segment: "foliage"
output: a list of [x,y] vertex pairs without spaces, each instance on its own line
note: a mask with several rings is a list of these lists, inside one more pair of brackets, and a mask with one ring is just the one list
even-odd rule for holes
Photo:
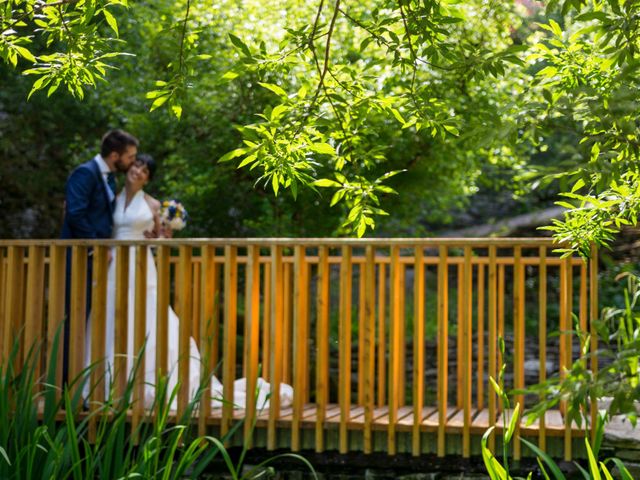
[[[589,434],[585,435],[585,448],[587,453],[588,471],[575,461],[574,463],[585,480],[601,480],[603,477],[608,480],[613,480],[612,470],[606,464],[613,464],[622,480],[633,480],[630,472],[618,458],[610,458],[603,461],[598,461],[598,455],[604,432],[604,426],[606,419],[606,414],[598,415],[594,448],[590,445]],[[509,480],[521,478],[511,476],[509,470],[508,447],[513,437],[516,425],[520,420],[520,405],[518,402],[507,425],[506,416],[503,412],[503,452],[502,465],[496,458],[488,446],[488,440],[496,427],[490,427],[482,437],[481,448],[484,463],[491,480]],[[523,438],[518,439],[536,455],[538,464],[545,479],[566,480],[564,473],[554,460],[545,452],[533,443]],[[490,376],[490,381],[494,390],[504,404],[504,410],[510,409],[509,396],[504,390],[503,381],[506,364],[502,364],[497,382]],[[500,349],[504,356],[504,341],[500,338]],[[533,472],[530,472],[527,477],[528,480],[532,478]]]
[[534,46],[528,60],[537,65],[536,84],[544,96],[543,115],[571,120],[578,126],[582,156],[580,162],[570,166],[564,165],[564,171],[556,174],[567,175],[574,184],[564,195],[568,200],[560,203],[571,209],[563,221],[556,221],[550,228],[559,240],[567,241],[572,249],[588,255],[592,242],[607,246],[623,225],[636,225],[640,203],[638,168],[638,146],[637,101],[635,93],[638,87],[638,43],[640,39],[637,16],[640,2],[634,1],[603,0],[591,2],[554,0],[547,3],[547,12],[559,15],[559,23],[551,19],[540,27],[548,31],[548,35]]
[[[178,387],[169,393],[167,378],[162,378],[156,388],[156,399],[135,430],[131,430],[128,419],[133,400],[135,377],[144,349],[137,357],[121,398],[109,397],[106,402],[93,405],[90,412],[82,416],[76,416],[83,404],[83,385],[98,364],[90,366],[60,392],[55,382],[58,335],[55,336],[49,356],[48,369],[42,379],[34,377],[41,346],[35,343],[29,351],[23,365],[18,369],[19,342],[15,342],[8,358],[0,367],[0,477],[10,479],[53,478],[67,479],[102,478],[159,478],[163,479],[196,478],[203,473],[217,455],[221,455],[233,478],[253,479],[259,472],[256,468],[240,476],[247,447],[246,442],[238,464],[234,465],[224,445],[224,440],[232,436],[243,423],[236,423],[222,440],[210,436],[198,437],[193,436],[191,419],[197,408],[211,376],[207,375],[180,418],[171,421],[170,405],[176,397]],[[297,455],[287,455],[303,462],[315,476],[315,472],[307,460]],[[90,422],[95,422],[95,436],[90,439]],[[274,456],[258,467],[262,467],[282,457]]]
[[[561,401],[567,401],[567,416],[578,424],[586,427],[591,403],[599,399],[609,399],[606,415],[608,420],[612,415],[624,414],[635,424],[637,420],[636,402],[640,396],[640,372],[638,362],[640,351],[640,306],[638,302],[640,295],[640,278],[630,273],[620,275],[628,282],[624,291],[625,307],[604,308],[600,321],[596,323],[596,334],[600,340],[598,351],[590,351],[591,338],[587,333],[577,330],[581,338],[582,354],[562,376],[555,376],[544,383],[531,388],[531,391],[541,395],[542,400],[530,413],[532,421],[548,409],[552,408]],[[591,369],[591,363],[594,358],[598,359],[599,368],[596,372]]]

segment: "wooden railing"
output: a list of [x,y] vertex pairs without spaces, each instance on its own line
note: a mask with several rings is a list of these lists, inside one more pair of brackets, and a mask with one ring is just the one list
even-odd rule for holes
[[[304,448],[372,451],[458,453],[465,457],[478,453],[478,437],[491,425],[502,425],[500,404],[487,380],[496,376],[503,361],[508,363],[507,387],[519,389],[546,379],[550,355],[558,354],[552,370],[563,372],[574,358],[573,314],[585,332],[597,314],[597,263],[558,256],[550,239],[206,239],[133,242],[36,240],[0,241],[0,356],[5,362],[15,341],[19,342],[21,358],[26,358],[30,345],[41,339],[45,342],[36,374],[45,372],[54,334],[65,318],[65,289],[69,289],[69,378],[79,375],[84,367],[87,273],[92,264],[91,302],[92,360],[104,358],[105,317],[110,249],[116,249],[116,354],[126,351],[127,290],[135,287],[135,348],[144,345],[146,275],[137,275],[132,285],[128,277],[129,248],[136,249],[136,272],[146,273],[146,251],[153,249],[158,272],[157,360],[158,376],[167,371],[167,307],[172,304],[180,319],[180,380],[189,379],[189,336],[194,337],[209,365],[223,381],[225,406],[215,410],[204,400],[197,419],[202,433],[215,424],[224,435],[239,418],[245,417],[245,435],[251,435],[251,424],[257,420],[254,442],[272,449],[287,444],[293,450]],[[274,385],[284,381],[294,387],[294,400],[291,409],[280,409],[278,396],[273,394],[268,412],[255,412],[255,397],[251,392],[241,409],[233,409],[233,380],[244,375],[252,385],[260,374]],[[563,407],[528,427],[521,423],[515,435],[534,435],[543,449],[561,438],[556,450],[570,460],[578,431],[563,420]],[[184,380],[178,395],[178,413],[183,412],[190,393]],[[104,398],[104,379],[95,373],[93,399]],[[540,367],[534,379],[525,379],[526,356]],[[132,422],[139,422],[145,412],[141,401],[134,403]],[[498,349],[498,337],[507,339],[508,358],[503,358]],[[123,375],[114,379],[115,394],[123,392],[125,379]],[[58,352],[57,384],[62,384],[62,351]],[[527,407],[535,400],[520,394],[514,399]],[[520,440],[514,440],[514,458],[522,456]],[[65,281],[66,255],[70,255],[70,281]],[[140,378],[135,394],[140,399],[144,385]]]

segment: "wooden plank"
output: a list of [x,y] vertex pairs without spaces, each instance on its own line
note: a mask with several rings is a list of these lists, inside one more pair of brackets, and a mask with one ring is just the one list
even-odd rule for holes
[[374,247],[367,246],[365,252],[366,262],[364,268],[364,303],[364,333],[363,337],[364,345],[363,351],[364,351],[362,367],[363,374],[363,401],[365,409],[364,421],[364,453],[367,454],[373,452],[373,437],[372,432],[374,404],[375,400],[374,388],[375,378],[375,291],[375,256]]
[[472,250],[470,246],[464,247],[464,257],[465,261],[463,271],[462,308],[463,306],[462,327],[462,352],[458,352],[458,360],[463,362],[462,374],[463,390],[462,407],[463,405],[463,445],[462,452],[463,458],[469,458],[471,453],[470,432],[472,413],[472,353],[473,349],[472,342],[472,302],[473,274],[471,262],[472,254]]
[[271,355],[270,360],[270,372],[271,392],[268,422],[267,441],[267,449],[270,450],[277,448],[276,439],[276,423],[280,409],[280,400],[277,387],[280,383],[281,379],[282,365],[282,354],[283,304],[283,279],[282,256],[282,247],[274,244],[271,248],[271,296],[270,329],[269,350]]
[[33,372],[34,378],[40,378],[41,374],[42,356],[42,346],[40,343],[42,337],[43,331],[44,297],[44,247],[38,246],[30,246],[28,252],[28,264],[27,268],[25,314],[23,362],[26,363],[31,352],[34,369]]
[[91,363],[94,367],[91,371],[91,400],[90,409],[95,415],[89,418],[89,440],[95,442],[97,418],[95,414],[105,400],[105,376],[106,362],[105,355],[106,347],[105,343],[106,331],[107,291],[108,255],[108,247],[100,246],[94,248],[94,257],[92,286],[91,337],[90,341],[91,349]]
[[178,316],[180,320],[179,328],[178,371],[178,377],[180,384],[179,388],[177,405],[178,409],[177,413],[179,419],[185,412],[189,400],[190,356],[190,343],[191,327],[190,325],[192,306],[190,301],[192,285],[191,281],[192,277],[192,247],[182,244],[179,248],[178,270],[176,278],[177,285],[176,292],[180,299],[178,311]]
[[293,416],[291,427],[291,450],[298,451],[301,447],[300,429],[306,395],[306,376],[308,372],[307,366],[309,329],[308,300],[308,268],[305,260],[306,252],[304,246],[295,246],[294,281],[294,309],[293,322],[294,326],[293,337],[293,357],[295,361],[293,366],[294,382]]
[[342,261],[340,269],[340,295],[339,318],[339,392],[338,396],[341,410],[339,433],[339,449],[340,453],[347,453],[348,449],[348,433],[347,424],[349,420],[351,401],[351,315],[352,293],[352,278],[351,247],[345,246],[342,250]]
[[483,265],[478,265],[477,296],[477,370],[476,405],[477,409],[481,411],[485,408],[485,394],[484,390],[485,382],[484,368],[485,360],[485,347],[484,343],[485,337],[485,269]]
[[9,360],[11,353],[14,348],[18,349],[18,356],[14,358],[13,368],[20,369],[21,365],[20,350],[20,337],[15,333],[20,331],[22,322],[23,288],[23,277],[24,247],[10,246],[8,249],[6,263],[6,275],[4,311],[3,352],[5,362]]
[[[55,385],[62,385],[63,334],[64,336],[63,327],[65,316],[65,300],[66,252],[66,247],[56,246],[52,246],[49,250],[48,304],[47,321],[47,348],[48,362],[55,362]],[[56,400],[60,400],[60,390],[56,389],[55,394]],[[48,363],[48,368],[53,368],[52,363]],[[0,263],[2,263],[2,257],[0,254]]]
[[[498,366],[496,362],[497,356],[497,281],[496,259],[497,251],[495,246],[490,246],[488,252],[489,256],[488,277],[488,329],[489,333],[488,342],[488,349],[489,353],[488,360],[488,371],[489,377],[497,380],[497,376]],[[494,424],[496,417],[496,394],[493,388],[488,388],[488,418],[489,424]],[[495,449],[495,435],[491,435],[489,439],[489,447],[493,452]]]
[[401,361],[400,357],[401,353],[400,344],[402,342],[400,322],[403,322],[401,308],[401,295],[400,291],[402,283],[400,278],[401,274],[399,259],[400,254],[398,246],[392,246],[391,251],[390,284],[391,289],[390,296],[390,308],[391,312],[390,321],[390,333],[389,354],[390,358],[389,379],[388,384],[389,388],[388,397],[389,414],[388,431],[388,441],[387,452],[391,455],[396,454],[396,434],[395,427],[397,410],[400,405],[401,394],[400,390],[401,386],[400,378]]
[[[524,269],[521,262],[522,256],[522,250],[519,245],[514,248],[514,277],[513,300],[514,336],[514,388],[521,391],[524,387],[524,331],[525,327],[524,320]],[[513,439],[513,454],[516,461],[521,460],[520,423],[518,422],[515,429]],[[521,411],[525,409],[524,399],[524,395],[519,394],[514,397],[516,403],[520,405]]]
[[247,266],[246,280],[247,290],[245,312],[245,321],[248,333],[245,342],[248,346],[245,363],[247,372],[247,390],[245,410],[246,416],[244,423],[244,434],[245,444],[249,449],[252,444],[253,425],[256,414],[256,390],[253,386],[257,383],[258,376],[260,321],[260,269],[259,258],[260,252],[258,246],[253,246],[248,249],[249,262]]
[[[546,260],[547,252],[546,247],[542,246],[539,250],[540,263],[539,270],[539,291],[538,295],[539,301],[538,335],[539,339],[539,383],[543,383],[546,381],[547,343],[547,264]],[[538,445],[542,450],[546,450],[546,428],[545,417],[540,417],[539,428]]]
[[422,415],[424,399],[424,350],[425,328],[424,324],[425,318],[425,303],[424,299],[425,285],[425,274],[423,261],[424,255],[424,250],[418,246],[415,250],[414,281],[414,309],[413,352],[413,412],[417,412],[413,415],[412,438],[412,452],[413,456],[419,456],[421,452],[421,439],[420,428],[422,420]]
[[329,396],[329,344],[330,270],[328,259],[328,248],[324,246],[319,246],[319,257],[317,287],[317,318],[316,329],[317,333],[316,346],[317,351],[316,374],[316,389],[317,417],[315,433],[315,452],[324,452],[324,422]]
[[[123,246],[118,246],[115,251],[116,270],[115,275],[115,284],[116,288],[115,297],[114,354],[114,398],[119,399],[124,394],[129,374],[127,367],[127,358],[131,358],[134,352],[128,352],[128,323],[134,319],[129,317],[129,300],[130,252],[133,247]],[[132,288],[136,288],[133,284]]]
[[383,263],[378,263],[378,333],[377,356],[377,406],[380,407],[386,404],[387,373],[386,354],[386,265]]
[[448,268],[447,264],[448,250],[445,245],[439,247],[438,284],[437,292],[438,298],[437,323],[438,323],[438,344],[437,351],[438,359],[437,363],[438,367],[438,388],[437,392],[438,400],[438,423],[437,456],[444,457],[446,450],[446,443],[445,430],[447,414],[448,394],[448,285]]
[[146,334],[146,318],[147,310],[146,306],[147,288],[147,246],[137,246],[135,256],[135,286],[134,309],[134,349],[133,354],[137,357],[138,366],[135,378],[135,385],[133,399],[133,409],[132,424],[133,440],[136,445],[139,440],[138,435],[138,426],[140,421],[144,415],[145,401],[146,361],[146,350],[145,346]]
[[70,323],[69,346],[69,383],[78,378],[82,371],[84,364],[84,350],[86,334],[87,308],[87,247],[81,246],[72,247],[71,287],[70,298]]
[[237,246],[225,246],[224,284],[224,312],[223,335],[223,376],[222,380],[223,386],[223,400],[221,426],[221,436],[226,435],[230,428],[233,415],[234,385],[236,364],[237,315],[238,268],[237,263]]

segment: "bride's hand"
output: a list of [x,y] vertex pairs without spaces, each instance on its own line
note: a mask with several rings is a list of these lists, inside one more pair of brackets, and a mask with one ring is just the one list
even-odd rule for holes
[[172,229],[168,226],[161,225],[159,232],[159,237],[161,238],[165,238],[169,239],[173,237],[173,233]]

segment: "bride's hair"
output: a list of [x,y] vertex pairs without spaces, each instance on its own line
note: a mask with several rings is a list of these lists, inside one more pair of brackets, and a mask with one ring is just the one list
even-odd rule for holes
[[156,168],[157,170],[157,165],[155,161],[151,155],[142,153],[136,155],[136,163],[146,166],[149,173],[148,180],[152,180],[155,174]]

